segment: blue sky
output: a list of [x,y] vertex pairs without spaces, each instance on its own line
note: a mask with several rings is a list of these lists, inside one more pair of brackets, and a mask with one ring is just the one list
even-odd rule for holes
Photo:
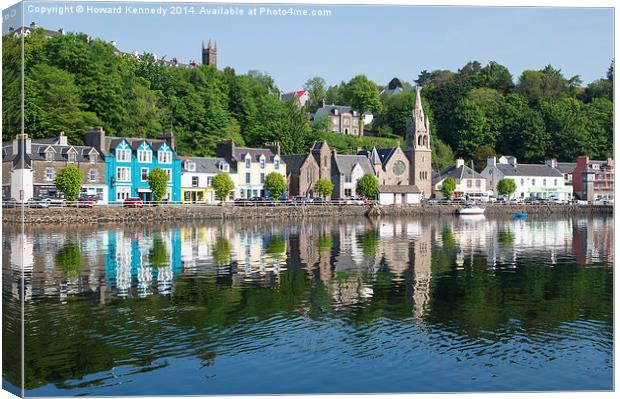
[[[25,8],[24,21],[28,24],[32,21],[47,28],[86,32],[92,36],[116,42],[119,50],[149,52],[186,62],[192,59],[200,60],[200,43],[210,38],[218,42],[218,67],[231,66],[240,74],[255,69],[269,73],[281,89],[287,91],[299,89],[309,77],[322,76],[330,85],[348,80],[357,74],[364,74],[379,84],[386,84],[394,75],[411,83],[422,70],[448,69],[455,71],[471,60],[477,60],[484,64],[493,60],[508,67],[515,81],[524,69],[540,69],[549,64],[561,69],[565,76],[580,75],[586,84],[605,75],[613,56],[613,10],[586,8],[531,8],[364,6],[290,5],[297,9],[331,10],[331,17],[197,15],[201,7],[213,8],[213,4],[139,3],[95,3],[98,7],[134,5],[140,7],[163,6],[194,7],[195,15],[128,15],[124,9],[121,15],[82,14],[47,15]],[[63,2],[30,2],[25,5],[55,7],[64,6]],[[3,32],[14,22],[5,12]],[[241,9],[260,8],[260,5],[237,5]],[[65,3],[73,6],[89,4],[77,1]],[[270,9],[290,7],[283,5],[269,5]],[[227,8],[235,5],[223,4]]]

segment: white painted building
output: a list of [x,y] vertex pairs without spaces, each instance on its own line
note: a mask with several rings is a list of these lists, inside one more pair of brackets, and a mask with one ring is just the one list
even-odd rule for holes
[[383,186],[379,186],[379,205],[407,205],[420,204],[422,197],[421,191],[415,185],[387,185]]
[[561,200],[572,200],[573,192],[572,186],[565,185],[563,174],[558,169],[546,164],[518,164],[517,159],[511,156],[501,156],[497,161],[495,157],[488,158],[487,162],[487,166],[481,173],[487,180],[489,189],[493,191],[496,196],[499,195],[497,189],[497,185],[500,180],[504,178],[508,178],[513,179],[516,185],[516,189],[512,197],[521,198],[555,198]]

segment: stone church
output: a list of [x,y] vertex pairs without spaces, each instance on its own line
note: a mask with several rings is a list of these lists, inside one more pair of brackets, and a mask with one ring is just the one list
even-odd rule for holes
[[410,184],[416,186],[421,191],[424,198],[429,198],[432,193],[432,178],[430,132],[430,126],[428,118],[424,115],[420,93],[421,89],[418,85],[416,89],[416,100],[412,115],[407,124],[406,143],[406,154],[410,164]]

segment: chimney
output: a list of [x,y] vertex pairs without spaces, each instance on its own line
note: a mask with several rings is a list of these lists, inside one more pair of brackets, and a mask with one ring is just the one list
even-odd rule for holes
[[553,158],[550,159],[546,160],[545,159],[545,164],[553,168],[557,168],[557,159]]
[[17,155],[20,151],[20,146],[23,145],[25,155],[26,154],[31,154],[31,140],[26,133],[22,134],[17,134],[14,140],[13,141],[13,153]]
[[456,165],[457,169],[459,167],[463,167],[464,165],[464,159],[462,158],[458,158],[456,161]]
[[235,145],[233,140],[225,140],[227,141],[222,141],[217,143],[216,150],[216,157],[220,157],[222,158],[229,159],[233,157],[233,153],[235,148]]
[[496,156],[487,158],[487,167],[492,167],[496,166]]
[[321,108],[325,107],[325,99],[323,99],[325,98],[321,99],[320,106],[321,104]]
[[59,135],[58,141],[58,145],[65,146],[69,145],[68,144],[67,140],[67,136],[66,136],[64,131],[61,131]]
[[170,132],[161,134],[160,138],[165,141],[170,148],[174,151],[175,149],[175,144],[174,135],[172,131],[172,129]]
[[275,154],[278,155],[280,155],[280,143],[276,141],[276,142],[268,144],[267,147],[268,148]]
[[105,132],[101,126],[96,126],[98,127],[93,127],[88,130],[84,136],[84,144],[96,148],[99,152],[103,152],[105,145]]

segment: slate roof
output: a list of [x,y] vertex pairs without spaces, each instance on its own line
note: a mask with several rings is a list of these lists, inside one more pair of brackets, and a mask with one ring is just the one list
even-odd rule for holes
[[353,114],[354,112],[358,114],[359,117],[359,113],[350,106],[330,105],[325,105],[317,110],[315,113],[315,118],[318,118],[324,115],[333,115],[340,114],[349,113]]
[[[52,153],[54,154],[52,160],[57,161],[67,161],[69,150],[74,147],[76,153],[76,162],[84,162],[89,161],[89,153],[94,150],[98,155],[98,161],[104,161],[101,155],[97,150],[90,146],[62,145],[54,144],[58,142],[58,138],[54,138],[52,139],[35,139],[31,140],[31,153],[26,156],[31,160],[47,160],[45,150],[49,148],[53,149]],[[13,147],[12,142],[3,142],[2,153],[2,157],[3,161],[12,161],[19,157],[13,153]]]
[[379,185],[378,189],[380,193],[421,193],[421,190],[415,185]]
[[433,185],[448,177],[451,177],[458,181],[459,181],[465,178],[472,179],[484,179],[486,178],[471,168],[465,165],[459,166],[453,165],[443,169],[439,174],[432,176],[432,183]]
[[303,164],[310,155],[311,154],[302,154],[300,155],[282,155],[281,158],[286,165],[287,170],[287,174],[294,172],[298,172]]
[[556,166],[556,170],[557,169],[562,173],[568,174],[573,172],[576,167],[576,163],[562,162],[557,162]]
[[508,164],[496,164],[497,169],[501,171],[504,176],[530,176],[553,177],[563,177],[562,173],[557,169],[553,168],[550,166],[542,164],[518,164],[515,166]]
[[369,160],[366,156],[360,155],[345,155],[335,154],[335,161],[336,171],[341,174],[350,174],[357,163],[359,164],[365,173],[371,173],[374,177],[374,171],[371,165]]
[[162,139],[151,139],[139,138],[119,137],[115,137],[105,136],[105,151],[109,154],[124,140],[129,144],[132,150],[137,150],[145,141],[155,151],[159,150],[159,149],[166,141]]
[[370,150],[365,149],[358,151],[358,155],[366,156],[370,159],[371,163],[376,163],[374,162],[379,161],[384,168],[386,164],[395,153],[398,147],[384,148],[377,146]]
[[[215,174],[220,173],[219,166],[220,162],[226,162],[224,158],[215,158],[193,157],[179,157],[182,161],[182,172],[199,173],[204,173]],[[190,171],[186,169],[186,160],[190,160],[194,162],[195,166],[195,171]]]
[[253,162],[259,161],[261,155],[264,155],[267,161],[272,161],[275,157],[275,153],[271,149],[267,148],[255,148],[235,147],[232,155],[234,160],[239,161],[244,161],[246,154],[250,154]]

